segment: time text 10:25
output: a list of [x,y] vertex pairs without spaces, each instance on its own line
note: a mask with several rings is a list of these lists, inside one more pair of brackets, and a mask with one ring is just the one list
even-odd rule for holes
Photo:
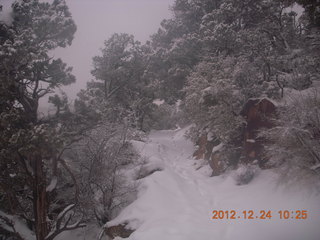
[[214,210],[212,213],[212,218],[213,220],[234,219],[266,219],[266,220],[275,218],[280,219],[307,219],[308,217],[308,211],[306,210],[278,210],[280,211],[262,210],[258,211],[250,210],[239,211],[233,210]]

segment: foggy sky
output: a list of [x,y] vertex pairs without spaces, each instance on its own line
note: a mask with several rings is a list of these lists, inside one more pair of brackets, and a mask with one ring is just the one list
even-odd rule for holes
[[86,87],[86,82],[92,79],[90,72],[92,69],[92,57],[98,55],[100,50],[103,46],[103,42],[109,38],[114,33],[128,33],[134,35],[135,39],[143,43],[148,40],[150,35],[156,32],[159,27],[162,20],[171,16],[169,8],[172,4],[174,0],[66,0],[77,26],[77,30],[75,37],[71,46],[63,49],[58,49],[52,54],[56,57],[60,57],[69,65],[73,67],[73,73],[77,79],[76,83],[62,89],[67,92],[69,99],[74,99],[79,90]]

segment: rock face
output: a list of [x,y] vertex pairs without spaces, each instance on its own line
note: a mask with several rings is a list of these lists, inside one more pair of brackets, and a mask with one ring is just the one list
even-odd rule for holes
[[199,148],[194,152],[193,157],[198,160],[201,159],[205,159],[205,155],[207,151],[206,148],[207,150],[207,145],[208,141],[207,137],[207,133],[203,133],[199,138],[197,142],[196,141],[196,146]]
[[108,237],[112,239],[114,239],[116,237],[127,238],[135,231],[126,228],[126,224],[121,224],[114,226],[106,227],[105,232]]
[[251,163],[255,160],[257,160],[260,167],[264,167],[267,160],[263,154],[264,146],[267,143],[266,140],[258,136],[259,131],[265,128],[271,128],[273,125],[271,118],[275,117],[276,113],[276,107],[269,99],[264,98],[262,99],[249,99],[243,108],[240,114],[245,118],[247,124],[244,130],[243,139],[243,149],[242,154],[240,159],[240,163],[246,164]]
[[218,150],[211,155],[211,159],[209,159],[209,164],[213,171],[212,172],[212,176],[218,176],[223,173],[225,165],[223,163],[221,154],[219,150]]
[[220,175],[223,171],[224,165],[221,160],[221,156],[219,145],[220,144],[219,140],[215,139],[216,138],[210,139],[208,139],[208,133],[204,132],[200,137],[196,144],[198,148],[194,153],[193,155],[195,159],[204,159],[208,161],[213,171],[212,175],[215,176]]
[[[239,114],[246,120],[246,126],[243,131],[242,140],[240,139],[234,144],[242,150],[236,158],[239,159],[239,164],[249,164],[257,160],[260,167],[264,167],[267,160],[263,154],[264,146],[267,143],[266,140],[258,136],[259,131],[265,128],[270,128],[274,125],[270,119],[276,116],[276,107],[267,97],[262,99],[249,99]],[[219,149],[219,141],[215,139],[208,139],[208,135],[205,131],[199,138],[196,144],[198,147],[193,156],[197,159],[204,159],[209,161],[209,164],[213,170],[213,176],[219,175],[223,172],[225,167],[223,161],[224,161],[223,157],[224,153],[222,153],[221,146]]]

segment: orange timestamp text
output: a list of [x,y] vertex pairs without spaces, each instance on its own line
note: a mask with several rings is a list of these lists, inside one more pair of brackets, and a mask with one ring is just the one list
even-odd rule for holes
[[306,210],[281,210],[277,211],[265,210],[256,211],[252,210],[245,210],[241,211],[231,210],[214,210],[212,213],[212,220],[233,219],[266,219],[266,220],[274,218],[281,219],[307,219],[308,217],[308,211]]

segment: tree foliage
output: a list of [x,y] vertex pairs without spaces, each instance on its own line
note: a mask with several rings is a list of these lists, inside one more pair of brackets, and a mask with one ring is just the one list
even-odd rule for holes
[[[246,121],[240,115],[241,107],[251,98],[260,98],[265,97],[281,102],[289,97],[291,91],[306,91],[312,87],[316,88],[319,80],[319,7],[317,1],[253,1],[249,0],[243,1],[226,0],[218,1],[176,0],[172,7],[173,17],[162,22],[161,27],[157,33],[153,35],[149,44],[151,53],[150,60],[147,66],[147,75],[157,86],[157,97],[164,99],[171,104],[178,99],[184,100],[182,106],[189,119],[194,125],[193,133],[199,136],[202,131],[208,131],[212,133],[226,146],[224,154],[228,155],[231,150],[241,148],[241,138]],[[299,112],[298,106],[304,104],[304,99],[298,99],[297,104],[285,105],[279,114],[284,132],[293,123],[294,119],[288,112],[292,111]],[[273,143],[274,152],[281,152],[281,144]],[[275,129],[273,139],[282,139],[279,131]],[[293,145],[288,151],[294,155],[295,151]],[[295,8],[300,8],[298,13],[292,10],[293,3]],[[299,143],[297,136],[293,134],[293,139]],[[284,138],[283,142],[290,144]],[[303,141],[309,142],[307,137]],[[289,117],[284,120],[284,116]],[[310,156],[306,158],[311,160]]]
[[56,95],[50,97],[50,102],[55,105],[57,110],[55,114],[42,116],[38,111],[40,100],[60,87],[74,82],[76,78],[72,75],[71,70],[61,59],[53,59],[48,53],[58,47],[65,47],[71,44],[76,27],[65,1],[61,0],[55,0],[51,3],[34,0],[15,1],[12,6],[13,21],[10,25],[0,22],[2,31],[0,48],[1,56],[0,70],[1,120],[1,143],[1,184],[0,189],[4,210],[12,214],[17,214],[23,217],[35,232],[37,239],[52,239],[60,232],[84,226],[79,222],[70,226],[72,219],[68,218],[64,220],[66,213],[71,211],[76,205],[65,210],[64,214],[50,214],[51,193],[54,189],[53,185],[57,176],[57,168],[59,164],[68,167],[60,156],[63,152],[72,142],[77,141],[82,132],[89,128],[87,120],[91,117],[85,114],[86,109],[76,106],[73,112],[69,109],[66,95],[61,98]]

